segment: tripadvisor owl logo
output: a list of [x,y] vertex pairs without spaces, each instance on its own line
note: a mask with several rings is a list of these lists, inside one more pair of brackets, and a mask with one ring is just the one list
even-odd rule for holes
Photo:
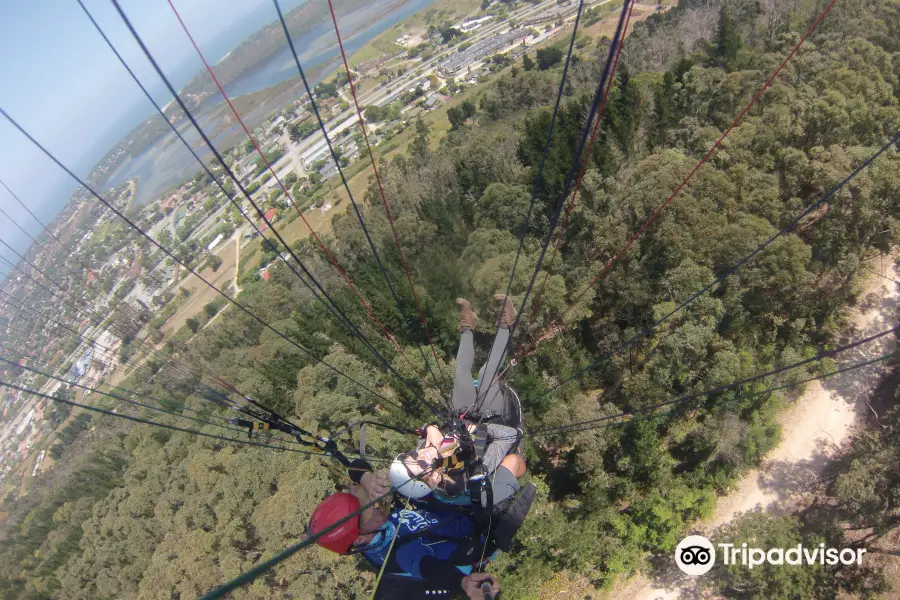
[[[738,565],[751,569],[767,564],[781,566],[825,565],[834,566],[840,563],[845,566],[862,565],[865,548],[826,548],[825,543],[819,543],[817,547],[806,547],[801,544],[787,548],[772,548],[766,549],[751,547],[746,543],[738,545],[731,543],[718,543],[722,565]],[[716,553],[712,542],[704,536],[692,535],[682,540],[675,549],[675,561],[680,570],[688,575],[695,576],[706,574],[712,569],[716,561]]]
[[683,539],[675,549],[675,561],[680,570],[688,575],[694,576],[703,575],[712,569],[715,563],[715,549],[711,541],[705,537],[697,535],[692,535]]

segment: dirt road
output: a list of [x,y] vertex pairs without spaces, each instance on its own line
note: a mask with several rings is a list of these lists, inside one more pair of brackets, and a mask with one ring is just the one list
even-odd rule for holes
[[235,262],[233,283],[234,293],[236,297],[239,294],[241,290],[238,284],[238,276],[240,272],[240,252],[243,235],[246,230],[246,228],[236,230],[234,235],[235,247]]
[[[767,511],[778,514],[790,513],[809,502],[804,494],[840,445],[849,438],[860,416],[871,411],[867,398],[879,380],[885,363],[876,364],[812,383],[793,408],[782,416],[782,443],[768,455],[760,468],[748,474],[732,493],[720,499],[716,511],[709,521],[697,528],[707,534],[733,519],[737,513],[754,509],[758,505]],[[886,259],[883,268],[880,262],[872,266],[873,273],[865,284],[859,306],[847,312],[852,327],[846,334],[847,341],[862,338],[896,326],[900,289],[892,280],[900,280],[900,273],[891,260]],[[633,600],[673,600],[694,595],[696,580],[683,575],[675,569],[655,575],[652,580],[646,577],[635,578],[615,597]],[[844,353],[835,361],[838,367],[877,357],[891,351],[894,344],[893,337],[887,336],[877,341]]]

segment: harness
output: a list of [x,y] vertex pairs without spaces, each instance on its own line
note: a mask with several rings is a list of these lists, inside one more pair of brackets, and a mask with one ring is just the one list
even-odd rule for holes
[[480,529],[486,529],[490,521],[493,509],[493,492],[490,480],[482,462],[489,440],[486,424],[481,419],[476,423],[474,434],[470,433],[461,419],[457,419],[448,426],[455,432],[459,447],[454,453],[441,459],[435,466],[444,469],[447,474],[462,476],[464,480],[464,488],[471,501],[473,519]]

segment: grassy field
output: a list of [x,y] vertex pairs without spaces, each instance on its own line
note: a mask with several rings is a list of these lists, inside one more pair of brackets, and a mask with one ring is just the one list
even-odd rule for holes
[[[345,189],[342,186],[327,193],[328,202],[332,203],[332,208],[324,212],[318,208],[312,208],[302,213],[311,227],[317,234],[328,234],[332,228],[332,218],[336,215],[344,212],[351,206]],[[275,229],[285,240],[289,245],[293,245],[297,240],[309,236],[309,229],[302,219],[298,217],[286,225],[284,221],[275,224]],[[249,243],[242,252],[240,265],[239,277],[249,270],[254,270],[260,268],[260,241],[256,240]],[[367,171],[362,171],[347,181],[356,200],[361,199],[368,184],[368,175]]]
[[[219,294],[214,290],[206,285],[193,275],[189,275],[180,286],[191,292],[191,296],[178,312],[170,318],[162,328],[163,333],[170,334],[182,327],[187,319],[197,314],[203,309],[204,305],[218,298]],[[236,246],[230,239],[216,254],[224,261],[217,271],[213,271],[209,266],[199,273],[219,289],[227,290],[230,286],[235,273],[235,258]]]
[[480,9],[482,3],[481,0],[436,0],[426,9],[415,14],[405,21],[410,28],[420,28],[424,29],[431,25],[437,26],[445,22],[450,22],[454,23]]
[[[611,37],[615,33],[620,6],[612,2],[610,2],[603,7],[610,7],[602,19],[596,23],[581,30],[584,34],[594,38]],[[631,19],[631,23],[642,21],[657,12],[655,4],[637,4],[633,9]],[[663,3],[666,10],[675,4],[670,3]]]

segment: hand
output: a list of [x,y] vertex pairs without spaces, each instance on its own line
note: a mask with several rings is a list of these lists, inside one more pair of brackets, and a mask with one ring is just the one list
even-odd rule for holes
[[386,494],[390,491],[390,484],[387,472],[382,470],[377,472],[368,472],[363,474],[360,480],[362,487],[371,498],[374,499]]
[[443,434],[437,426],[433,425],[427,425],[424,430],[426,442],[426,446],[439,447],[444,437]]
[[500,592],[500,587],[498,582],[494,576],[488,573],[472,573],[462,579],[462,588],[471,600],[483,600],[483,595],[481,591],[481,584],[488,581],[491,585],[491,592],[494,597]]

